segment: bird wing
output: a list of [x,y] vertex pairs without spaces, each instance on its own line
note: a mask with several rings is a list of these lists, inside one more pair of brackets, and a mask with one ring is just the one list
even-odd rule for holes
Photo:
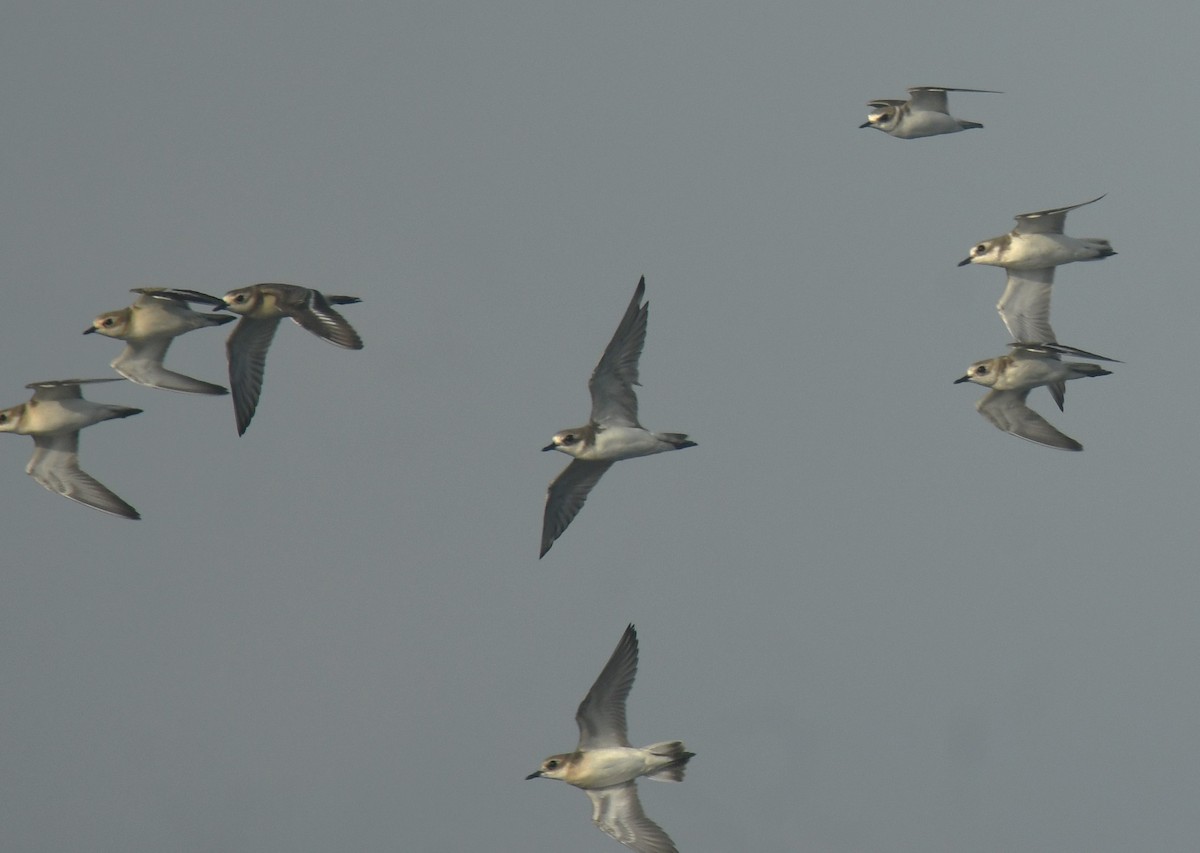
[[235,409],[235,417],[239,435],[244,434],[256,410],[262,386],[266,355],[279,323],[279,317],[260,320],[242,317],[228,339],[226,344],[229,369],[229,377]]
[[645,281],[642,277],[620,323],[589,380],[589,389],[592,399],[592,422],[601,425],[616,425],[638,427],[638,403],[633,386],[638,384],[638,365],[646,337],[648,313],[648,304],[640,304],[645,292]]
[[131,519],[141,518],[137,510],[81,469],[78,464],[78,444],[79,436],[77,432],[49,435],[34,435],[35,451],[25,471],[47,489],[75,501],[108,513]]
[[636,673],[638,661],[638,641],[634,626],[630,623],[602,671],[577,709],[576,719],[580,732],[578,750],[582,751],[599,748],[632,746],[628,741],[625,707]]
[[640,853],[677,853],[677,848],[664,830],[646,816],[639,799],[635,782],[631,781],[620,785],[598,789],[584,790],[593,804],[593,822],[602,830],[624,845]]
[[279,307],[299,325],[322,339],[344,348],[357,350],[363,348],[363,341],[356,331],[330,304],[324,295],[317,291],[309,289],[301,304],[295,304],[289,300],[279,300]]
[[1056,338],[1049,321],[1052,285],[1055,271],[1054,266],[1028,270],[1007,270],[1006,287],[996,307],[1006,327],[1017,343],[1054,343]]
[[221,298],[197,291],[185,289],[146,287],[144,288],[132,288],[131,292],[139,293],[146,297],[167,300],[185,305],[192,303],[202,304],[224,308],[226,304]]
[[82,392],[81,385],[95,383],[125,381],[118,378],[97,378],[95,379],[73,379],[40,381],[27,384],[25,388],[34,389],[33,400],[39,401],[73,399],[82,399]]
[[928,111],[948,113],[947,93],[949,89],[937,87],[910,87],[908,91],[910,98],[911,109],[918,111]]
[[994,425],[1003,431],[1027,440],[1053,448],[1076,451],[1084,449],[1080,443],[1059,431],[1025,404],[1029,390],[1020,391],[991,391],[975,404],[977,411]]
[[543,527],[539,559],[546,554],[554,542],[566,529],[583,506],[590,491],[613,463],[574,459],[548,487],[544,511]]
[[163,366],[163,360],[173,338],[166,337],[148,339],[128,344],[111,364],[116,371],[129,380],[146,386],[187,393],[216,395],[229,393],[224,387],[168,370]]
[[1091,200],[1073,205],[1028,213],[1018,214],[1015,218],[1017,224],[1013,230],[1014,234],[1028,234],[1039,233],[1062,234],[1064,229],[1066,215],[1070,211],[1100,200],[1104,194]]
[[1027,344],[1019,341],[1009,343],[1009,347],[1024,350],[1043,355],[1066,355],[1089,358],[1114,363],[1123,363],[1118,360],[1106,357],[1087,351],[1058,343],[1044,342],[1034,345]]

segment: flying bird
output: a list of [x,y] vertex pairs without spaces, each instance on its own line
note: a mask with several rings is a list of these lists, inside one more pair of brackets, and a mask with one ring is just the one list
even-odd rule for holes
[[694,755],[678,741],[656,743],[640,749],[632,747],[627,736],[626,701],[635,677],[638,663],[638,641],[634,626],[630,624],[604,668],[579,706],[576,715],[580,736],[575,752],[550,756],[527,779],[544,778],[561,780],[585,791],[593,805],[593,822],[602,830],[637,853],[677,853],[677,849],[667,834],[645,814],[638,797],[636,779],[640,777],[663,781],[682,781],[687,763]]
[[953,117],[948,113],[947,92],[1000,93],[990,90],[920,86],[908,88],[909,100],[882,99],[868,102],[868,106],[873,108],[860,128],[874,128],[896,138],[909,139],[954,133],[969,129],[983,128],[982,124]]
[[0,431],[33,436],[36,449],[25,471],[48,490],[93,508],[129,519],[137,519],[141,516],[134,508],[80,468],[78,461],[79,433],[81,429],[108,419],[124,418],[141,413],[141,409],[92,402],[82,397],[81,384],[124,381],[116,378],[58,380],[30,383],[24,387],[35,390],[29,402],[0,411]]
[[1059,345],[1030,346],[1018,344],[1006,355],[974,362],[963,376],[955,380],[955,384],[969,381],[991,389],[976,405],[977,411],[1000,430],[1048,447],[1076,451],[1084,449],[1081,443],[1059,431],[1026,405],[1028,394],[1035,387],[1077,379],[1110,375],[1110,371],[1097,364],[1061,361],[1062,354],[1096,358],[1107,361],[1115,361],[1085,351]]
[[242,317],[226,342],[229,370],[238,434],[243,436],[255,413],[261,391],[267,351],[282,319],[289,318],[318,337],[343,348],[358,350],[363,348],[363,340],[353,328],[331,305],[355,304],[362,301],[356,297],[323,294],[316,290],[294,285],[271,283],[261,283],[229,291],[222,299],[224,304],[213,310],[228,309]]
[[642,277],[618,327],[591,376],[589,386],[592,402],[591,419],[586,425],[559,431],[542,451],[557,450],[574,458],[549,486],[545,506],[539,559],[544,556],[582,508],[589,493],[604,473],[617,461],[696,446],[685,434],[650,432],[638,422],[638,402],[633,386],[638,384],[638,365],[647,331],[648,303],[642,304],[646,283]]
[[96,333],[126,342],[126,346],[110,366],[127,379],[142,385],[186,393],[217,395],[229,393],[224,387],[167,370],[163,365],[164,357],[174,338],[193,330],[233,322],[234,317],[193,311],[188,303],[224,306],[219,298],[195,291],[164,288],[135,288],[131,291],[141,295],[130,307],[100,314],[83,334]]

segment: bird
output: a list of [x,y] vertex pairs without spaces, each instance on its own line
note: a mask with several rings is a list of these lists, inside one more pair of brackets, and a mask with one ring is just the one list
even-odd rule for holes
[[1048,447],[1075,451],[1083,450],[1082,444],[1059,431],[1026,405],[1028,394],[1034,387],[1076,379],[1111,375],[1110,371],[1097,364],[1061,361],[1060,356],[1065,354],[1115,361],[1092,353],[1057,344],[1036,346],[1017,344],[1008,355],[975,361],[955,383],[972,382],[991,389],[976,405],[976,410],[1000,430]]
[[236,317],[196,312],[188,304],[225,305],[219,298],[191,290],[146,287],[131,290],[141,295],[128,307],[100,314],[83,334],[98,333],[105,336],[126,341],[126,346],[110,366],[127,379],[142,385],[186,393],[214,395],[228,394],[227,388],[164,369],[164,357],[174,338],[193,330],[233,322]]
[[611,657],[577,709],[576,716],[580,737],[574,752],[549,756],[527,779],[543,778],[561,780],[585,791],[593,805],[593,821],[596,826],[626,846],[640,853],[677,853],[677,849],[665,831],[645,815],[637,794],[636,779],[640,777],[662,781],[682,781],[687,763],[695,756],[679,741],[660,742],[640,749],[631,746],[627,736],[626,701],[635,677],[638,663],[638,639],[634,625],[629,624]]
[[590,422],[582,426],[559,431],[542,451],[556,450],[573,457],[573,461],[550,483],[546,497],[539,559],[544,556],[582,508],[589,493],[604,473],[617,461],[697,446],[686,434],[650,432],[638,422],[638,402],[633,386],[638,384],[638,365],[647,331],[648,303],[641,304],[646,290],[643,275],[613,337],[588,381],[592,405]]
[[874,108],[860,128],[874,128],[896,138],[909,139],[955,133],[968,129],[983,128],[982,124],[955,118],[948,113],[947,92],[1000,93],[992,90],[924,86],[908,87],[909,100],[884,99],[869,101],[868,106]]
[[294,285],[274,283],[261,283],[229,291],[222,298],[223,304],[213,310],[227,309],[242,317],[226,342],[230,379],[238,434],[243,436],[255,413],[261,391],[266,355],[280,321],[287,317],[320,338],[343,348],[360,351],[364,345],[359,333],[331,306],[360,303],[357,297],[324,294],[314,289]]
[[[1116,254],[1108,240],[1101,238],[1072,238],[1062,234],[1068,211],[1099,201],[1102,195],[1087,202],[1016,215],[1016,225],[1010,233],[979,242],[958,266],[973,264],[997,266],[1007,269],[1006,287],[996,307],[1005,326],[1016,342],[1050,344],[1058,341],[1049,321],[1051,292],[1056,266],[1077,261],[1099,260]],[[1049,390],[1062,411],[1066,390],[1061,382],[1050,383]]]
[[1015,215],[1016,226],[1007,234],[978,242],[958,265],[979,264],[1022,270],[1040,269],[1072,262],[1102,259],[1116,254],[1107,238],[1074,238],[1065,236],[1063,230],[1068,212],[1101,200],[1106,193],[1093,199],[1077,204]]
[[78,461],[79,433],[81,429],[108,419],[124,418],[141,413],[141,409],[92,402],[82,397],[82,384],[125,381],[117,378],[55,380],[30,383],[24,387],[35,390],[29,402],[0,411],[0,431],[33,436],[35,451],[25,471],[47,489],[90,507],[128,519],[140,519],[138,511],[80,468]]

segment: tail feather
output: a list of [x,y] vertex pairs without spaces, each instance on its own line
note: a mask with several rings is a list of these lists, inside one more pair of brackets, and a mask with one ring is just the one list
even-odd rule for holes
[[1104,238],[1082,238],[1083,242],[1088,243],[1090,247],[1094,249],[1100,253],[1097,259],[1108,257],[1118,254],[1112,248],[1109,240]]
[[1072,370],[1086,378],[1097,377],[1107,375],[1111,375],[1112,371],[1105,369],[1099,365],[1087,363],[1071,363]]
[[672,433],[656,433],[655,437],[662,441],[672,444],[675,449],[683,449],[689,447],[697,446],[696,442],[690,440],[686,434]]
[[980,123],[969,121],[964,120],[960,120],[960,126],[964,129],[980,129],[984,126]]
[[655,743],[645,748],[655,755],[671,759],[669,763],[649,774],[644,777],[658,781],[678,782],[684,779],[686,765],[695,754],[687,751],[681,741]]

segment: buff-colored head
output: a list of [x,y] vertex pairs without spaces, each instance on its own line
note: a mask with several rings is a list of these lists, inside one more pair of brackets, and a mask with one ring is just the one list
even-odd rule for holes
[[987,387],[993,387],[1000,379],[1011,360],[1009,356],[1002,356],[997,358],[987,359],[974,362],[968,369],[965,375],[955,380],[955,384],[969,381]]
[[0,411],[0,432],[16,432],[19,428],[22,417],[26,409],[27,404],[20,404],[20,405]]
[[959,262],[958,266],[964,266],[968,264],[978,264],[1004,266],[1004,255],[1011,241],[1010,234],[999,237],[985,240],[973,246],[967,258]]
[[889,133],[895,129],[899,119],[900,111],[896,106],[880,106],[869,113],[866,122],[860,125],[860,129],[870,127]]
[[538,770],[527,776],[526,780],[537,778],[564,779],[572,756],[571,754],[557,754],[544,760]]
[[254,286],[249,286],[230,291],[222,297],[228,310],[241,315],[250,314],[258,308],[262,300],[261,292]]
[[560,431],[554,435],[550,444],[542,448],[543,451],[556,450],[574,456],[588,444],[595,437],[592,428],[584,426]]
[[128,307],[115,311],[105,312],[94,319],[91,327],[84,330],[83,334],[97,333],[114,338],[121,338],[128,332],[132,314],[132,309]]

